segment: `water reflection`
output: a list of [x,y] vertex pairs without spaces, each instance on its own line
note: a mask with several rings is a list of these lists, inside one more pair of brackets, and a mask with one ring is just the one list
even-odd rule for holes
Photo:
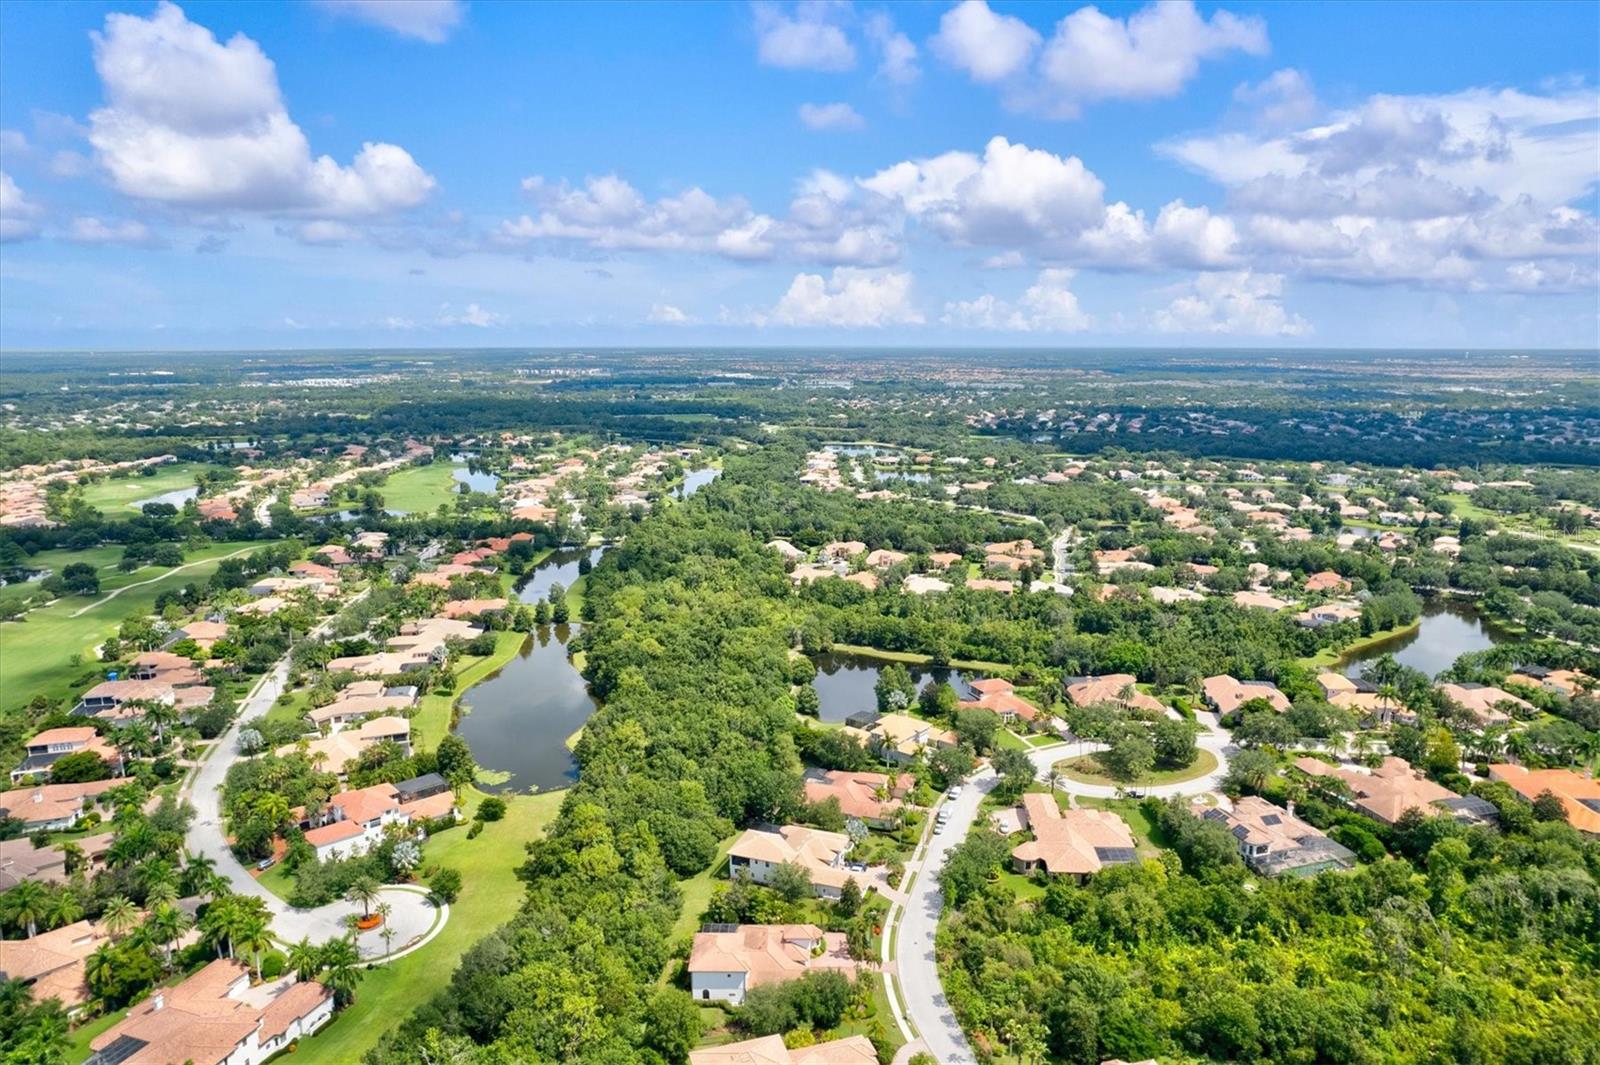
[[[840,653],[830,653],[813,657],[819,672],[813,682],[819,697],[821,721],[829,723],[843,722],[852,714],[876,709],[875,687],[883,666],[890,664],[878,658]],[[920,691],[930,683],[941,681],[951,683],[960,698],[970,697],[966,687],[967,677],[958,670],[920,665],[907,665],[908,671]]]
[[1482,617],[1475,607],[1467,603],[1434,601],[1426,605],[1417,628],[1367,647],[1340,660],[1339,667],[1347,676],[1358,677],[1365,664],[1387,653],[1393,654],[1400,664],[1419,670],[1433,677],[1451,667],[1459,656],[1466,653],[1485,650],[1509,639],[1505,633]]

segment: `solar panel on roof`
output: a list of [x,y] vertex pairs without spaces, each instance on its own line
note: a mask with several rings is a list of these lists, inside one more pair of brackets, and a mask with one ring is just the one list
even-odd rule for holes
[[706,933],[732,933],[738,931],[739,925],[731,923],[706,923],[701,926],[701,932]]
[[1277,825],[1281,824],[1281,817],[1276,814],[1270,814],[1261,819],[1263,825]]
[[114,1041],[89,1059],[93,1065],[119,1065],[148,1045],[147,1041],[124,1035]]
[[1137,854],[1133,848],[1121,848],[1097,847],[1095,850],[1097,858],[1103,863],[1125,863],[1132,862]]

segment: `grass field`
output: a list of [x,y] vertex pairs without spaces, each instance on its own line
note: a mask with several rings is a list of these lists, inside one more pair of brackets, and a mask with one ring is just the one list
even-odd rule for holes
[[114,517],[123,516],[115,512],[126,510],[134,503],[175,490],[195,487],[197,474],[212,467],[194,463],[177,463],[159,467],[154,475],[104,479],[84,487],[84,499],[91,506]]
[[[353,1004],[320,1033],[300,1042],[294,1061],[330,1065],[348,1065],[361,1059],[387,1031],[399,1024],[415,1009],[444,987],[467,949],[511,918],[521,904],[525,891],[514,873],[524,860],[526,844],[539,837],[558,812],[566,792],[554,791],[534,795],[505,796],[509,806],[504,820],[487,824],[477,840],[468,840],[466,826],[437,835],[424,846],[424,865],[440,864],[462,872],[464,887],[451,909],[450,921],[436,939],[411,955],[365,972]],[[483,796],[470,790],[465,802],[469,816]]]
[[[1215,770],[1218,764],[1215,754],[1200,748],[1194,763],[1184,769],[1153,771],[1126,785],[1133,788],[1183,782],[1201,777]],[[1071,758],[1057,764],[1057,770],[1064,778],[1083,783],[1113,785],[1118,783],[1102,770],[1094,755],[1090,754]]]
[[1357,653],[1366,648],[1414,630],[1420,625],[1420,619],[1409,624],[1379,631],[1338,649],[1324,648],[1313,656],[1299,660],[1301,664],[1311,667],[1331,668],[1337,665],[1340,660]]
[[700,873],[679,882],[679,888],[683,898],[680,914],[671,932],[671,941],[691,935],[699,930],[700,920],[711,898],[714,886],[727,878],[726,854],[738,837],[734,835],[724,840],[718,846],[715,859],[707,869]]
[[259,542],[213,544],[186,555],[185,567],[162,572],[154,569],[106,578],[99,598],[70,597],[29,612],[21,621],[0,623],[0,708],[18,706],[41,694],[54,699],[64,698],[97,671],[94,649],[116,630],[125,618],[150,612],[159,594],[193,581],[203,583],[215,571],[220,557],[264,546]]
[[454,706],[469,689],[512,660],[527,638],[527,633],[503,631],[497,633],[497,648],[493,655],[482,658],[467,656],[462,658],[456,669],[457,683],[455,692],[451,695],[427,694],[422,697],[417,711],[411,721],[412,744],[420,749],[433,749],[449,730]]
[[[1078,797],[1077,806],[1111,811],[1120,816],[1128,825],[1134,838],[1138,855],[1142,858],[1158,856],[1166,837],[1154,820],[1145,813],[1139,800],[1127,799],[1102,799]],[[1058,800],[1064,800],[1068,798],[1064,793],[1057,793]]]
[[383,496],[386,508],[411,513],[434,512],[441,503],[449,503],[454,496],[456,484],[452,475],[453,466],[446,463],[433,463],[428,465],[409,467],[390,475],[377,491]]

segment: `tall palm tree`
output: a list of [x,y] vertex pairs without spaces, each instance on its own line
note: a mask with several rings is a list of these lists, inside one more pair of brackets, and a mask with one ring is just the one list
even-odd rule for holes
[[211,903],[206,909],[200,921],[201,939],[216,950],[218,957],[232,957],[235,934],[240,926],[240,911],[237,903],[239,896],[227,896]]
[[177,888],[170,880],[158,880],[150,885],[146,894],[146,906],[153,909],[164,906],[171,906],[179,898]]
[[131,900],[119,895],[109,900],[102,915],[102,922],[112,939],[116,940],[139,924],[139,910]]
[[363,905],[363,917],[370,917],[372,904],[379,899],[379,886],[374,879],[368,876],[362,876],[355,880],[345,894],[346,901]]
[[336,1003],[342,1007],[353,1001],[354,990],[359,980],[360,955],[352,935],[339,939],[331,940],[324,944],[319,952],[324,973],[321,979],[324,984],[334,991]]
[[46,919],[51,900],[50,893],[42,882],[31,880],[24,880],[0,897],[0,904],[6,923],[16,927],[26,929],[28,938],[36,937],[38,924]]
[[308,935],[290,947],[287,958],[287,964],[300,980],[305,981],[314,978],[322,966],[322,957],[319,948],[311,943]]
[[181,881],[186,895],[200,894],[204,892],[211,878],[216,874],[216,860],[206,855],[194,855],[189,857],[184,867]]
[[154,909],[144,926],[150,934],[152,941],[160,945],[163,950],[165,968],[171,970],[173,947],[178,939],[193,926],[193,921],[185,912],[170,905],[163,904]]
[[237,941],[237,945],[251,955],[253,969],[257,980],[261,980],[261,961],[263,952],[271,948],[272,941],[267,920],[252,915],[242,921]]

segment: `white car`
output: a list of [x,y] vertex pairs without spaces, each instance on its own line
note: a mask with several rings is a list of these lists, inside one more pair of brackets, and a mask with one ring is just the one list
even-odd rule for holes
[[949,819],[950,813],[949,808],[941,808],[936,815],[936,822],[940,824],[944,823]]
[[946,822],[942,819],[936,820],[933,830],[934,834],[941,834],[945,827]]
[[958,784],[952,786],[948,791],[948,798],[953,800],[959,797],[962,793],[962,786]]

